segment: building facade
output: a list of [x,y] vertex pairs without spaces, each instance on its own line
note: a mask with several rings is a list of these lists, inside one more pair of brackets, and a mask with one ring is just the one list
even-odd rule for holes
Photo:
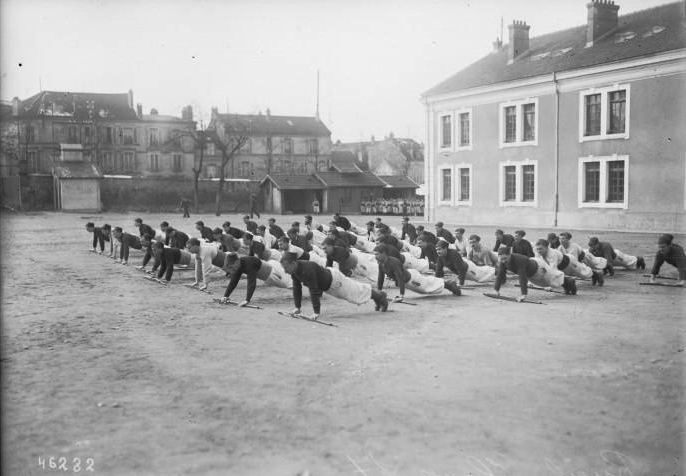
[[495,43],[493,52],[423,94],[427,120],[426,219],[465,224],[685,232],[686,226],[686,66],[685,1],[618,16],[619,6],[608,0],[594,0],[588,4],[588,24],[530,39],[528,25],[518,21],[509,26],[509,44]]
[[16,124],[17,138],[21,168],[23,173],[50,173],[60,156],[61,144],[80,144],[83,148],[84,160],[98,166],[103,173],[108,174],[144,176],[166,174],[186,174],[190,177],[194,154],[194,144],[183,133],[195,131],[191,108],[184,108],[183,117],[159,116],[153,108],[150,115],[143,115],[141,104],[134,108],[132,91],[120,94],[82,93],[43,91],[23,101],[16,98],[12,101],[12,121]]
[[[318,117],[288,116],[273,116],[268,109],[265,114],[250,115],[244,114],[221,114],[213,107],[211,121],[208,127],[209,135],[215,134],[216,142],[230,146],[240,140],[240,146],[236,153],[226,164],[223,175],[227,178],[241,178],[260,181],[268,175],[307,175],[328,169],[331,155],[331,132]],[[207,179],[220,176],[222,160],[222,149],[210,139],[204,154],[203,174]]]
[[339,141],[333,147],[334,151],[348,151],[355,154],[360,167],[377,175],[407,175],[416,183],[424,183],[424,147],[412,139],[404,138],[396,138],[392,133],[382,140],[373,140],[366,142],[357,142],[343,143]]

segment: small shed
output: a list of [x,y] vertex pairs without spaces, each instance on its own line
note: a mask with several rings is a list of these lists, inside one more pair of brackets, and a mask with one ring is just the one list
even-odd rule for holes
[[100,186],[102,178],[102,172],[93,164],[83,160],[83,150],[81,144],[61,144],[61,151],[60,158],[53,167],[54,192],[55,196],[55,208],[62,211],[95,212],[101,211],[101,205]]
[[323,207],[324,192],[326,187],[315,175],[270,175],[265,177],[260,184],[262,191],[264,201],[265,211],[277,214],[294,213],[313,213],[312,204],[315,198],[320,202],[320,207]]
[[332,212],[355,213],[359,212],[361,202],[371,197],[378,197],[382,196],[384,183],[376,176],[370,172],[342,173],[334,169],[333,171],[321,172],[316,173],[317,178],[324,184],[326,189],[323,198],[322,207],[322,211]]
[[380,175],[377,177],[386,184],[383,190],[383,198],[399,198],[412,199],[416,197],[416,191],[420,186],[407,175]]

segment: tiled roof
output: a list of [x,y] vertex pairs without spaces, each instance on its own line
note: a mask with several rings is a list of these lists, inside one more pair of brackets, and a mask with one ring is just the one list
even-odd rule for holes
[[215,121],[222,121],[226,127],[231,130],[247,128],[252,135],[308,136],[317,137],[329,137],[331,134],[330,130],[316,117],[261,115],[231,114],[217,114],[216,118],[213,118],[209,128],[216,128]]
[[262,180],[261,184],[264,184],[268,180],[272,181],[279,190],[297,190],[301,189],[314,190],[322,190],[326,188],[322,182],[314,175],[268,175]]
[[29,118],[43,116],[63,117],[68,119],[81,120],[87,120],[91,118],[91,110],[95,119],[100,121],[121,120],[139,120],[134,109],[129,106],[129,93],[117,94],[83,93],[48,91],[43,91],[21,102],[19,108],[19,118]]
[[686,48],[686,30],[683,25],[682,2],[675,2],[619,16],[617,29],[594,43],[591,47],[586,48],[586,25],[530,38],[530,49],[508,66],[508,45],[504,45],[501,51],[489,55],[473,63],[446,80],[425,92],[422,96],[428,96],[481,86],[510,81],[615,62]]
[[419,188],[419,185],[407,176],[405,175],[385,175],[381,176],[381,175],[377,177],[387,184],[386,188],[410,189],[414,189]]
[[53,167],[53,173],[56,177],[63,178],[73,178],[77,179],[84,178],[102,178],[102,175],[95,165],[87,162],[63,162]]
[[333,167],[338,171],[342,173],[359,173],[363,171],[356,165],[356,157],[354,153],[350,151],[331,151],[331,162]]
[[347,173],[343,174],[336,171],[331,171],[327,172],[317,172],[315,175],[328,187],[384,187],[386,184],[373,174],[369,172],[359,173]]

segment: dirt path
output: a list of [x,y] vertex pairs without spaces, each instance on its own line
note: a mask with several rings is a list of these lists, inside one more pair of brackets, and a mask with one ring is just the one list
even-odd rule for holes
[[[141,279],[141,273],[85,251],[90,243],[84,225],[88,218],[59,214],[2,216],[2,305],[3,475],[74,474],[74,458],[92,458],[96,475],[293,475],[309,470],[311,475],[673,475],[684,474],[684,314],[686,290],[637,286],[641,273],[621,271],[601,289],[581,282],[577,298],[531,291],[547,305],[537,306],[489,300],[478,290],[464,290],[464,297],[411,297],[419,306],[393,305],[389,314],[375,313],[371,304],[360,308],[328,297],[323,301],[324,318],[340,326],[331,328],[278,316],[275,310],[292,308],[291,292],[258,286],[254,301],[266,309],[244,310],[212,304],[210,296],[181,287],[191,274],[176,273],[169,289]],[[653,256],[655,234],[603,234],[624,252]],[[131,228],[135,215],[100,215],[93,221]],[[216,295],[222,294],[227,281],[215,274],[209,288]],[[65,458],[68,472],[49,468],[49,456]],[[218,225],[228,217],[201,216],[210,227]],[[156,226],[164,217],[142,214],[144,221]],[[171,223],[191,233],[193,221]],[[491,229],[474,229],[491,242]],[[290,223],[294,217],[277,217],[280,224]],[[243,281],[235,293],[245,295]],[[580,244],[589,235],[578,231]],[[517,293],[511,283],[505,293]],[[130,261],[139,263],[139,252]]]

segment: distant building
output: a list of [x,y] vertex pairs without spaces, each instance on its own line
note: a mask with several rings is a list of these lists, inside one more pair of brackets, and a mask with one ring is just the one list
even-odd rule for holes
[[529,39],[529,25],[518,20],[509,26],[509,45],[496,40],[494,51],[424,93],[428,121],[426,181],[426,211],[428,221],[443,220],[453,223],[490,225],[662,231],[686,231],[686,92],[686,2],[681,1],[618,16],[619,6],[608,0],[592,0],[587,6],[587,24]]
[[378,141],[373,138],[368,142],[357,142],[345,143],[337,142],[333,147],[334,152],[349,151],[356,157],[358,165],[364,170],[368,170],[377,175],[407,175],[415,182],[420,184],[424,182],[424,155],[423,146],[412,139],[402,138],[395,138],[392,133],[388,137]]
[[145,176],[190,174],[194,153],[194,143],[183,137],[183,132],[193,132],[195,128],[190,107],[185,108],[182,117],[160,116],[153,108],[150,115],[144,115],[140,104],[134,109],[133,92],[114,94],[43,91],[23,101],[15,98],[12,103],[12,118],[17,126],[17,136],[20,152],[20,162],[27,173],[49,173],[60,156],[61,144],[82,144],[84,160],[98,166],[103,173]]
[[16,176],[19,172],[19,144],[18,125],[12,116],[12,104],[4,101],[0,105],[0,177]]
[[[224,176],[228,178],[244,178],[254,180],[262,180],[268,175],[308,175],[318,171],[328,170],[331,152],[331,133],[321,120],[315,117],[271,115],[268,109],[265,114],[248,115],[244,114],[221,114],[213,107],[211,121],[208,127],[208,134],[216,134],[216,139],[225,145],[242,138],[246,138],[242,146],[225,168]],[[222,158],[221,150],[216,145],[208,143],[204,161],[204,176],[209,177],[217,177],[220,173]]]

